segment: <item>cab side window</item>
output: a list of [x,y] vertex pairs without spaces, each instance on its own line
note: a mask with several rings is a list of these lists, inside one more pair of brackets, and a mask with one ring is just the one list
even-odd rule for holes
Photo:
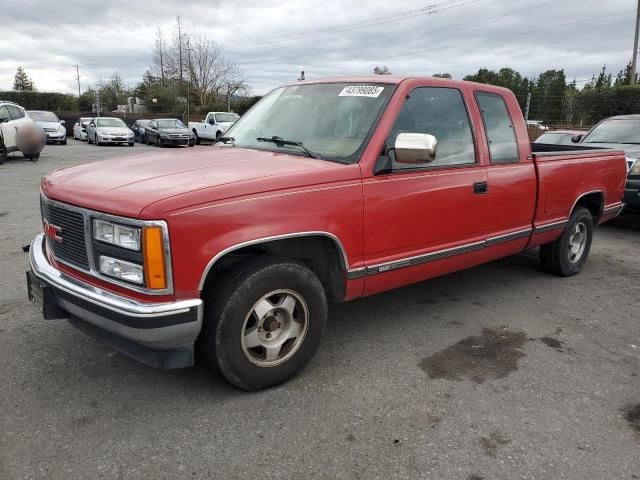
[[0,106],[0,121],[9,121],[11,118],[7,109],[6,106]]
[[519,155],[517,142],[512,122],[505,102],[502,96],[493,93],[483,92],[477,92],[476,97],[481,113],[489,146],[491,162],[495,164],[514,163],[519,161]]
[[[457,89],[438,87],[419,87],[412,91],[399,114],[387,140],[387,144],[392,170],[397,171],[420,168],[420,169],[450,166],[471,165],[476,163],[476,157],[473,136],[468,114],[461,92]],[[410,164],[404,164],[396,162],[393,148],[396,138],[401,133],[416,133],[431,134],[437,138],[437,153],[434,161],[420,165]]]

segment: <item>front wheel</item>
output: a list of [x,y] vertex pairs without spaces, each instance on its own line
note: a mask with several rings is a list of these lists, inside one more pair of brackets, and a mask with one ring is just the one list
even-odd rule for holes
[[200,137],[199,137],[197,132],[194,128],[193,132],[195,139],[195,144],[200,145],[201,143]]
[[594,225],[593,218],[589,210],[583,207],[577,207],[572,214],[562,234],[558,239],[551,243],[540,247],[540,259],[543,270],[559,276],[573,276],[581,271],[588,257],[592,241]]
[[296,261],[270,256],[261,256],[250,260],[234,270],[225,281],[223,287],[209,291],[205,299],[205,307],[203,331],[199,340],[199,347],[207,363],[220,371],[229,382],[239,388],[252,391],[275,386],[291,378],[309,361],[317,349],[326,325],[327,315],[327,301],[323,287],[316,275],[303,264]]

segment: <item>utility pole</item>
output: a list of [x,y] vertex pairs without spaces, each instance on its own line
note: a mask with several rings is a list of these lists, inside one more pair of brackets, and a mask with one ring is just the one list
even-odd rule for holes
[[191,52],[190,41],[188,38],[187,43],[188,66],[188,70],[189,78],[188,76],[187,95],[187,127],[190,120],[190,100],[191,78],[191,74],[192,70],[191,65]]
[[635,33],[633,55],[632,59],[630,85],[634,85],[636,81],[636,72],[639,42],[640,20],[640,0],[638,0],[637,12],[636,13]]
[[81,91],[80,82],[79,69],[79,65],[76,65],[76,69],[77,75],[76,77],[78,86],[78,97],[80,100]]

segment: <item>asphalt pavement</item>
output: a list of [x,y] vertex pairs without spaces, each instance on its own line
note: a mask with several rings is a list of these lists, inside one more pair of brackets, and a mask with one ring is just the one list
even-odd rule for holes
[[202,366],[166,372],[145,367],[101,344],[62,321],[44,321],[26,298],[25,277],[26,259],[22,249],[41,228],[38,197],[40,177],[54,169],[120,155],[130,155],[158,147],[101,147],[70,141],[68,146],[47,146],[37,164],[13,155],[0,169],[0,469],[0,479],[174,478],[267,479],[506,479],[640,479],[640,217],[626,215],[597,229],[585,271],[573,278],[558,278],[541,272],[534,251],[369,298],[331,306],[327,331],[319,352],[306,369],[284,386],[257,393],[240,392]]

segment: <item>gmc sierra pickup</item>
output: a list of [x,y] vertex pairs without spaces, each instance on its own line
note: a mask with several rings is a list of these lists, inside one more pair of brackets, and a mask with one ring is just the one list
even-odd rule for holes
[[308,362],[317,349],[327,321],[327,301],[345,301],[414,283],[538,247],[543,270],[566,277],[579,273],[588,257],[595,225],[615,217],[621,209],[626,175],[625,155],[622,151],[574,146],[531,144],[519,106],[510,90],[487,85],[442,79],[379,76],[294,83],[272,91],[226,132],[213,148],[149,153],[68,168],[51,173],[42,180],[40,196],[44,231],[31,243],[27,293],[46,319],[63,319],[147,365],[166,368],[190,367],[198,349],[204,360],[240,389],[256,390],[286,381]]

